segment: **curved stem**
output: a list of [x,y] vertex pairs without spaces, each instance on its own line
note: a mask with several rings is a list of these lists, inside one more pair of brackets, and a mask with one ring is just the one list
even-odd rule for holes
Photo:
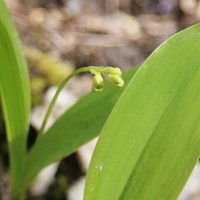
[[73,72],[69,75],[60,83],[56,92],[52,100],[51,101],[51,102],[46,113],[42,124],[38,134],[38,138],[37,141],[39,141],[43,134],[48,120],[52,112],[53,108],[60,93],[64,87],[68,82],[71,78],[78,74],[86,72],[90,72],[91,70],[100,71],[101,71],[101,68],[93,67],[84,67],[79,69],[78,69]]

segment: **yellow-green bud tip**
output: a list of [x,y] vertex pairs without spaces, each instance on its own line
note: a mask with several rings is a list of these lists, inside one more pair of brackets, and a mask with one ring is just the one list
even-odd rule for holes
[[103,89],[104,88],[98,89],[94,87],[92,87],[92,91],[95,92],[101,92]]
[[124,83],[124,82],[120,75],[113,75],[111,74],[108,76],[113,83],[118,87],[123,87]]

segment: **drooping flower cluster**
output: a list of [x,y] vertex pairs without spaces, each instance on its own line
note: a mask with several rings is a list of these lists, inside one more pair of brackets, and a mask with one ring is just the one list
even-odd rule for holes
[[94,92],[99,92],[103,90],[104,82],[102,75],[103,76],[105,77],[115,85],[118,87],[122,87],[124,84],[124,82],[122,78],[121,77],[122,73],[120,69],[119,68],[109,67],[104,67],[106,68],[100,67],[96,67],[94,68],[93,68],[89,71],[94,75],[93,80],[93,84],[92,88]]

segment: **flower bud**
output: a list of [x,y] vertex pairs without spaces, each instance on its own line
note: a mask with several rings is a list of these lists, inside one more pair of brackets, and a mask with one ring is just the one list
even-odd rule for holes
[[92,89],[93,92],[101,92],[103,89],[104,88],[98,89],[93,86]]
[[104,72],[115,75],[120,75],[121,77],[122,73],[121,70],[118,68],[111,67],[107,67],[103,69]]
[[93,85],[92,88],[94,92],[98,92],[102,91],[104,85],[102,76],[101,75],[99,72],[96,72],[94,75],[93,81]]
[[118,87],[122,87],[124,84],[124,82],[120,75],[114,75],[110,74],[109,76],[108,74],[109,79]]

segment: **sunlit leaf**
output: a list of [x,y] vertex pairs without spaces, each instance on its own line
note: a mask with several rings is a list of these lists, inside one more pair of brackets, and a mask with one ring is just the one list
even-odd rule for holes
[[23,168],[25,160],[26,142],[26,138],[29,121],[30,99],[29,82],[26,64],[22,52],[23,52],[21,47],[13,24],[8,13],[3,1],[0,1],[0,91],[6,126],[7,134],[7,138],[9,143],[9,147],[11,164],[11,170],[12,184],[13,194],[20,190],[19,189],[20,181],[22,177]]
[[110,115],[100,135],[100,138],[95,150],[91,164],[87,180],[85,194],[85,200],[105,200],[109,199],[116,200],[123,199],[128,200],[132,199],[137,200],[175,200],[178,196],[189,176],[200,154],[200,46],[200,24],[198,24],[177,34],[161,45],[146,61],[133,78],[120,98]]

